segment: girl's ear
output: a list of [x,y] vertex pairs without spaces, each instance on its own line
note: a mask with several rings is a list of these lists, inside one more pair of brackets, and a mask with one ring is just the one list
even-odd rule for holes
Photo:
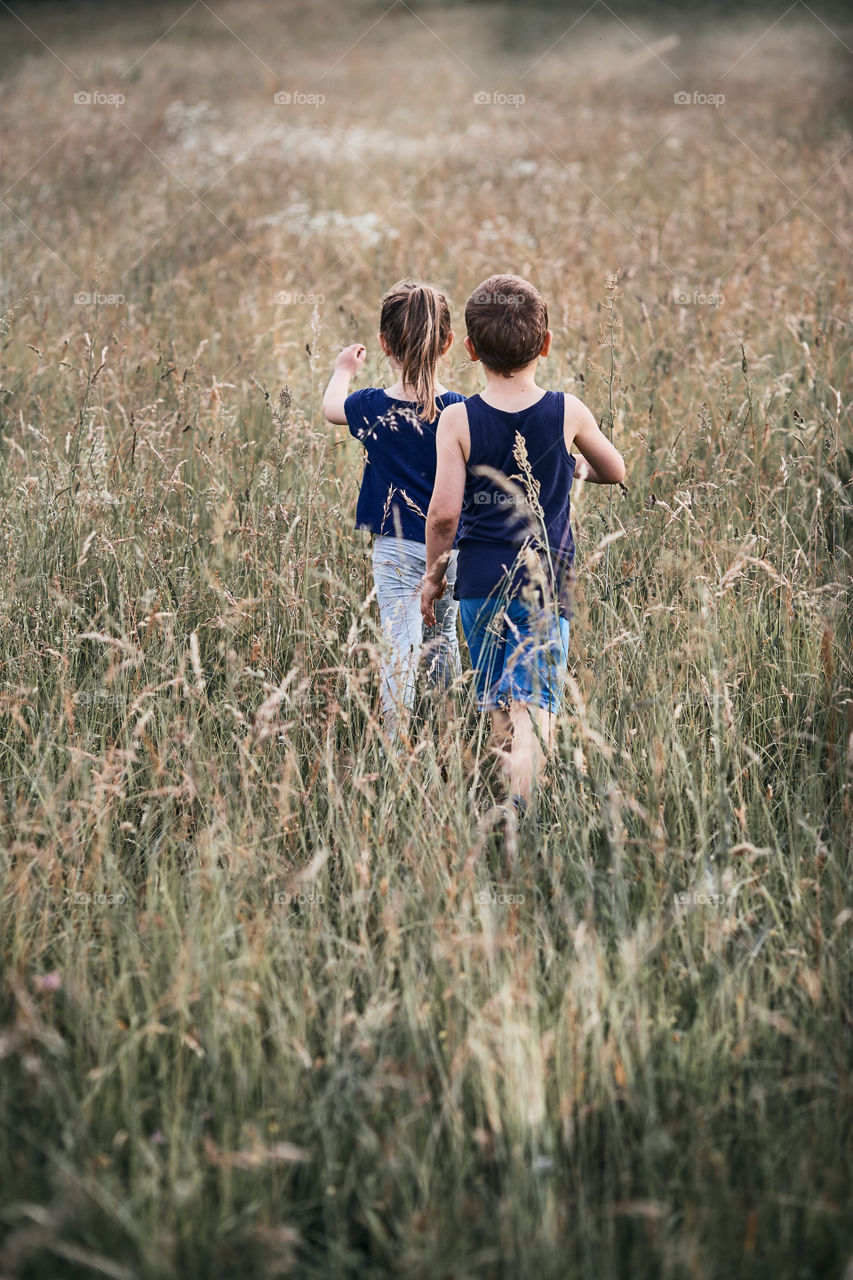
[[445,355],[453,344],[455,337],[455,333],[451,328],[448,339],[441,352],[441,356]]
[[464,346],[472,362],[477,362],[479,359],[475,348],[470,338],[466,336],[464,342]]
[[377,336],[380,346],[385,356],[390,358],[390,348],[383,334],[380,331]]
[[552,342],[553,334],[552,330],[547,330],[540,353],[540,357],[544,358],[548,356]]

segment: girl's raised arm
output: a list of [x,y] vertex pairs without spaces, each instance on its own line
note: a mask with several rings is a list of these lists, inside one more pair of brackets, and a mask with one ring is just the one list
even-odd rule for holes
[[355,343],[343,349],[336,357],[334,371],[323,396],[322,405],[323,413],[328,421],[336,425],[348,425],[344,408],[349,389],[350,379],[362,366],[366,357],[366,349],[363,344]]

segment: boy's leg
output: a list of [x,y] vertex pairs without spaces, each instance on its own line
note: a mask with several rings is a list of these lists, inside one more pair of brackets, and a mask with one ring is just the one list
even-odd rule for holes
[[508,710],[500,710],[491,711],[491,734],[493,751],[505,776],[508,776],[508,772],[513,740],[513,734],[512,721]]
[[466,599],[459,601],[459,612],[475,680],[479,709],[500,716],[499,701],[494,693],[503,673],[505,649],[505,629],[503,621],[503,611],[500,602],[492,598]]
[[390,736],[394,737],[399,729],[407,711],[413,707],[417,666],[420,655],[423,631],[420,610],[419,590],[424,570],[423,557],[404,540],[390,537],[376,538],[373,554],[374,581],[387,652],[382,655],[380,673],[381,697],[384,724]]
[[555,738],[556,714],[560,706],[568,656],[569,622],[514,602],[507,609],[507,659],[500,690],[508,704],[506,733],[510,744],[500,752],[510,794],[529,802],[534,783],[541,775]]
[[479,710],[491,713],[492,745],[502,768],[505,768],[505,757],[511,745],[511,728],[508,714],[495,691],[503,676],[506,648],[506,632],[503,604],[497,598],[483,599],[464,599],[460,601],[460,616],[476,684]]
[[527,804],[530,800],[534,781],[538,780],[545,766],[546,753],[552,749],[555,733],[555,715],[548,709],[513,700],[510,705],[508,717],[511,728],[511,740],[506,759],[505,768],[510,795],[521,797]]

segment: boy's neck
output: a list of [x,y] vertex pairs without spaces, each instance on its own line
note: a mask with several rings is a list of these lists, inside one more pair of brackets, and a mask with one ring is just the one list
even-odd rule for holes
[[487,387],[480,394],[482,400],[493,407],[514,411],[529,407],[542,398],[545,390],[536,383],[536,376],[538,364],[538,359],[515,371],[508,377],[493,372],[483,366]]

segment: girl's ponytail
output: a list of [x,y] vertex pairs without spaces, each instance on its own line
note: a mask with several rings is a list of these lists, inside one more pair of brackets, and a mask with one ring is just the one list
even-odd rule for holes
[[447,299],[441,291],[428,284],[405,280],[394,285],[383,298],[380,321],[380,331],[396,361],[400,364],[403,383],[414,388],[419,415],[431,423],[437,416],[435,389],[437,364],[450,338],[451,324]]

